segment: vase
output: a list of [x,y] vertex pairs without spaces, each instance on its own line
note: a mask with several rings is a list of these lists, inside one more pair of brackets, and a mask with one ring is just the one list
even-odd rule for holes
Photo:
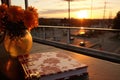
[[24,30],[25,32],[24,36],[18,36],[20,37],[15,36],[17,37],[12,36],[15,38],[11,38],[9,34],[7,32],[4,39],[4,46],[6,50],[10,55],[10,56],[15,57],[26,54],[30,54],[29,53],[32,47],[32,37],[29,31],[28,30]]

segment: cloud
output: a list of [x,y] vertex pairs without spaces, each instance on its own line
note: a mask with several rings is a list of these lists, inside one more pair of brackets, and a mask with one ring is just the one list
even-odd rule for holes
[[65,1],[86,1],[84,0],[62,0]]
[[[48,10],[41,11],[38,13],[43,14],[52,14],[57,13],[55,14],[63,13],[67,13],[69,11],[66,9],[50,9]],[[76,9],[71,9],[71,12],[74,12],[82,10],[92,10],[89,8],[74,8]],[[102,7],[95,7],[97,8],[93,8],[93,10],[99,10],[104,8]]]

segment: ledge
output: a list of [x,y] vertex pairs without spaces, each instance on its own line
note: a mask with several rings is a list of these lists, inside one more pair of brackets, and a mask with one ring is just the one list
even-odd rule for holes
[[105,51],[102,51],[90,48],[83,47],[79,46],[74,46],[76,45],[62,43],[54,41],[46,40],[41,40],[40,38],[34,37],[33,36],[33,41],[44,44],[53,46],[64,49],[68,50],[82,54],[94,57],[102,59],[113,62],[118,63],[120,63],[120,55],[118,54]]

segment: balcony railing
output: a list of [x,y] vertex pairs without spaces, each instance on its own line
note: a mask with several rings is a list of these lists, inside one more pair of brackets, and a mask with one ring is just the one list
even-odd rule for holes
[[56,26],[44,26],[40,25],[39,27],[33,30],[32,30],[31,34],[32,33],[34,40],[35,41],[40,42],[51,45],[61,48],[67,49],[70,50],[84,53],[90,55],[98,57],[99,56],[100,58],[102,54],[102,58],[106,58],[106,54],[108,59],[109,57],[109,60],[112,60],[113,56],[115,58],[120,58],[120,36],[117,36],[118,33],[119,35],[120,30],[116,29],[97,28],[93,28],[79,27],[72,27]]

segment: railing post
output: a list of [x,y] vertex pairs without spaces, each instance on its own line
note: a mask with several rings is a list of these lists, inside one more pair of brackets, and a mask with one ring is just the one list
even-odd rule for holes
[[25,0],[25,9],[27,9],[28,5],[28,0]]
[[52,32],[53,38],[54,42],[56,40],[55,37],[55,31],[54,27]]
[[67,44],[70,44],[70,28],[67,28]]
[[44,26],[43,28],[43,40],[47,39],[46,38],[46,31]]

